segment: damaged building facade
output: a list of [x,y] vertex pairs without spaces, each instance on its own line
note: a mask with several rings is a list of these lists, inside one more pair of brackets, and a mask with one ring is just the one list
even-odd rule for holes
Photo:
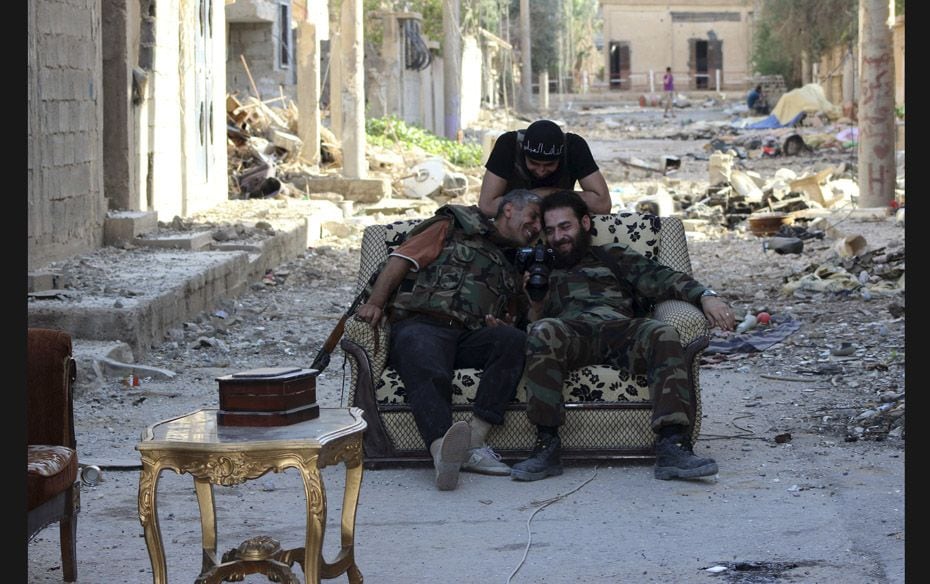
[[27,158],[27,241],[29,270],[106,245],[109,211],[134,212],[153,225],[157,219],[166,220],[208,208],[227,198],[225,120],[225,41],[224,0],[144,0],[138,3],[121,0],[40,0],[28,3],[27,98],[28,153]]
[[661,1],[601,0],[605,81],[611,90],[648,91],[661,91],[663,74],[667,66],[672,68],[676,90],[740,90],[750,86],[752,74],[750,63],[754,12],[754,3],[750,0],[696,0],[672,2]]
[[[361,2],[343,2],[338,11],[326,0],[58,0],[38,0],[28,5],[27,82],[28,164],[27,242],[29,271],[156,229],[158,220],[166,222],[211,208],[228,198],[226,93],[259,94],[263,100],[289,96],[306,112],[300,137],[308,144],[319,143],[320,106],[325,94],[340,96],[329,103],[330,127],[343,141],[344,150],[357,151],[358,170],[344,168],[346,178],[364,178],[364,115],[349,115],[348,110],[361,112],[367,94],[372,109],[366,115],[395,115],[440,135],[447,113],[443,105],[443,63],[435,52],[437,42],[413,36],[418,15],[386,13],[364,22],[380,20],[385,30],[377,57],[372,50],[368,79],[356,78],[346,62],[356,35]],[[470,37],[461,44],[462,87],[471,87],[482,78],[483,42]],[[460,103],[460,128],[478,118],[484,92],[464,91]],[[409,48],[416,40],[424,49],[417,60]],[[309,104],[304,96],[314,92],[320,97]],[[314,43],[302,52],[298,45],[310,39]],[[353,34],[340,33],[350,21]]]

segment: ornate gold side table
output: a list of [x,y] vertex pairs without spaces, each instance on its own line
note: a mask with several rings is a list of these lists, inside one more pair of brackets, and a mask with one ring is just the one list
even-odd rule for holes
[[[272,581],[293,584],[300,583],[291,568],[296,561],[303,571],[308,584],[347,573],[350,583],[363,583],[363,578],[354,559],[354,528],[363,470],[362,435],[366,425],[360,408],[321,408],[319,418],[284,426],[250,427],[217,425],[217,409],[204,409],[153,424],[143,431],[142,440],[135,448],[141,453],[142,467],[138,495],[138,510],[152,566],[154,584],[167,584],[166,560],[158,521],[156,489],[160,473],[166,469],[193,476],[202,529],[203,565],[195,584],[215,584],[224,580],[241,581],[246,574],[263,573]],[[307,504],[307,530],[303,547],[283,551],[276,540],[266,536],[255,537],[217,558],[216,514],[213,485],[235,485],[292,467],[298,469],[303,479]],[[326,521],[326,495],[320,469],[338,463],[345,463],[346,473],[341,526],[341,548],[332,564],[322,558],[322,545]]]

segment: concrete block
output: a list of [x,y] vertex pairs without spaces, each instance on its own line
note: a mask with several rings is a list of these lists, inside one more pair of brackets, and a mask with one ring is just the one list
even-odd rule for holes
[[292,180],[292,184],[299,190],[311,193],[324,193],[333,192],[341,194],[345,199],[354,201],[358,203],[376,203],[391,196],[391,187],[389,179],[348,179],[340,177],[309,177],[304,180]]
[[212,231],[203,231],[199,232],[173,234],[155,235],[151,237],[144,237],[134,240],[134,243],[144,246],[181,249],[188,250],[201,250],[212,244],[213,240]]
[[306,220],[306,241],[307,247],[324,237],[330,234],[329,230],[325,227],[326,223],[343,221],[343,212],[340,206],[330,201],[321,201],[311,200],[304,203],[311,203],[306,210],[304,216]]
[[272,131],[272,144],[289,152],[299,152],[302,147],[302,141],[299,137],[287,132],[275,129]]
[[134,239],[141,235],[158,230],[157,217],[157,212],[151,211],[118,211],[116,212],[109,212],[104,222],[104,244],[108,246],[114,246]]
[[65,287],[64,277],[60,274],[47,271],[35,271],[27,274],[27,292],[31,293],[44,291],[61,289]]

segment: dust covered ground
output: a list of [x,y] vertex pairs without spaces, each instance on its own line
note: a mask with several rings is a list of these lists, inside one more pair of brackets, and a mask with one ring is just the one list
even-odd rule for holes
[[[829,225],[845,235],[862,235],[868,246],[859,260],[841,259],[833,249],[834,237],[805,239],[803,253],[782,255],[762,249],[764,238],[751,234],[744,223],[732,227],[712,222],[689,240],[694,277],[718,291],[739,313],[767,311],[776,323],[792,320],[801,324],[795,332],[761,352],[704,355],[701,379],[737,376],[741,385],[727,388],[726,402],[761,414],[752,432],[740,432],[769,441],[778,436],[818,435],[817,448],[886,451],[895,457],[904,455],[905,334],[903,279],[901,288],[868,294],[858,289],[831,290],[790,286],[811,273],[834,273],[841,267],[863,282],[878,282],[890,266],[903,272],[905,228],[891,216],[867,221],[840,210],[828,217]],[[134,447],[144,426],[202,407],[217,407],[217,377],[242,370],[273,366],[308,366],[351,302],[355,293],[361,226],[356,223],[339,237],[327,237],[251,285],[240,297],[227,300],[174,329],[141,363],[175,372],[174,379],[142,378],[138,386],[128,386],[121,377],[79,387],[74,409],[80,460],[112,468],[113,478],[127,483],[119,468],[133,469],[139,460]],[[567,129],[586,136],[613,192],[626,208],[660,184],[684,202],[699,199],[707,189],[707,143],[717,132],[712,124],[733,117],[722,104],[683,108],[673,120],[662,120],[660,108],[573,108],[558,112]],[[796,156],[739,160],[739,166],[767,177],[783,166],[804,174],[842,163],[854,174],[855,152],[827,149]],[[318,401],[323,408],[343,405],[350,372],[338,347],[328,368],[317,379]],[[29,582],[55,582],[56,529],[41,532],[30,545]],[[617,160],[633,156],[651,161],[667,154],[681,157],[681,169],[667,177],[623,165]],[[469,191],[453,202],[476,203],[480,170],[469,170]],[[209,227],[226,226],[234,220],[206,213],[195,220]],[[725,419],[731,428],[744,428],[735,413],[715,412],[714,417]],[[485,119],[474,135],[503,120]],[[380,223],[402,217],[379,214],[371,219]],[[97,266],[117,250],[96,253]],[[92,278],[75,278],[76,286],[93,286]],[[78,257],[70,267],[76,275],[82,271]],[[715,340],[726,341],[733,335],[716,332]]]

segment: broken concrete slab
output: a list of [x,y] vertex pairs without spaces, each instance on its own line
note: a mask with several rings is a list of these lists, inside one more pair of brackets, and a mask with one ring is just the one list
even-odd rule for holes
[[272,131],[271,142],[276,146],[289,152],[296,153],[300,152],[302,145],[302,141],[298,136],[278,129],[273,129]]
[[104,222],[104,244],[116,246],[125,242],[129,242],[142,235],[157,231],[158,227],[157,212],[153,211],[109,211]]
[[[91,340],[119,340],[129,345],[136,356],[143,357],[152,344],[161,341],[168,329],[211,307],[216,299],[236,297],[248,284],[260,278],[265,271],[286,261],[306,249],[306,223],[298,228],[280,232],[258,244],[259,253],[239,251],[201,251],[194,253],[142,248],[126,252],[118,274],[109,274],[115,281],[130,282],[143,293],[130,297],[120,294],[119,287],[108,288],[103,281],[100,294],[75,294],[32,298],[28,306],[28,325],[66,330],[75,338]],[[165,267],[157,275],[153,275],[151,268],[153,262]]]
[[360,179],[348,179],[340,177],[316,177],[304,175],[296,175],[289,177],[291,184],[298,190],[309,194],[318,193],[335,192],[341,194],[345,199],[354,201],[358,203],[375,203],[391,195],[391,186],[389,180],[380,178]]
[[35,271],[27,274],[27,293],[37,293],[60,290],[66,287],[65,277],[61,274],[48,271]]
[[181,233],[154,234],[150,234],[144,237],[137,238],[134,243],[141,246],[180,249],[187,250],[200,250],[205,248],[213,243],[213,232],[209,230],[205,231]]

